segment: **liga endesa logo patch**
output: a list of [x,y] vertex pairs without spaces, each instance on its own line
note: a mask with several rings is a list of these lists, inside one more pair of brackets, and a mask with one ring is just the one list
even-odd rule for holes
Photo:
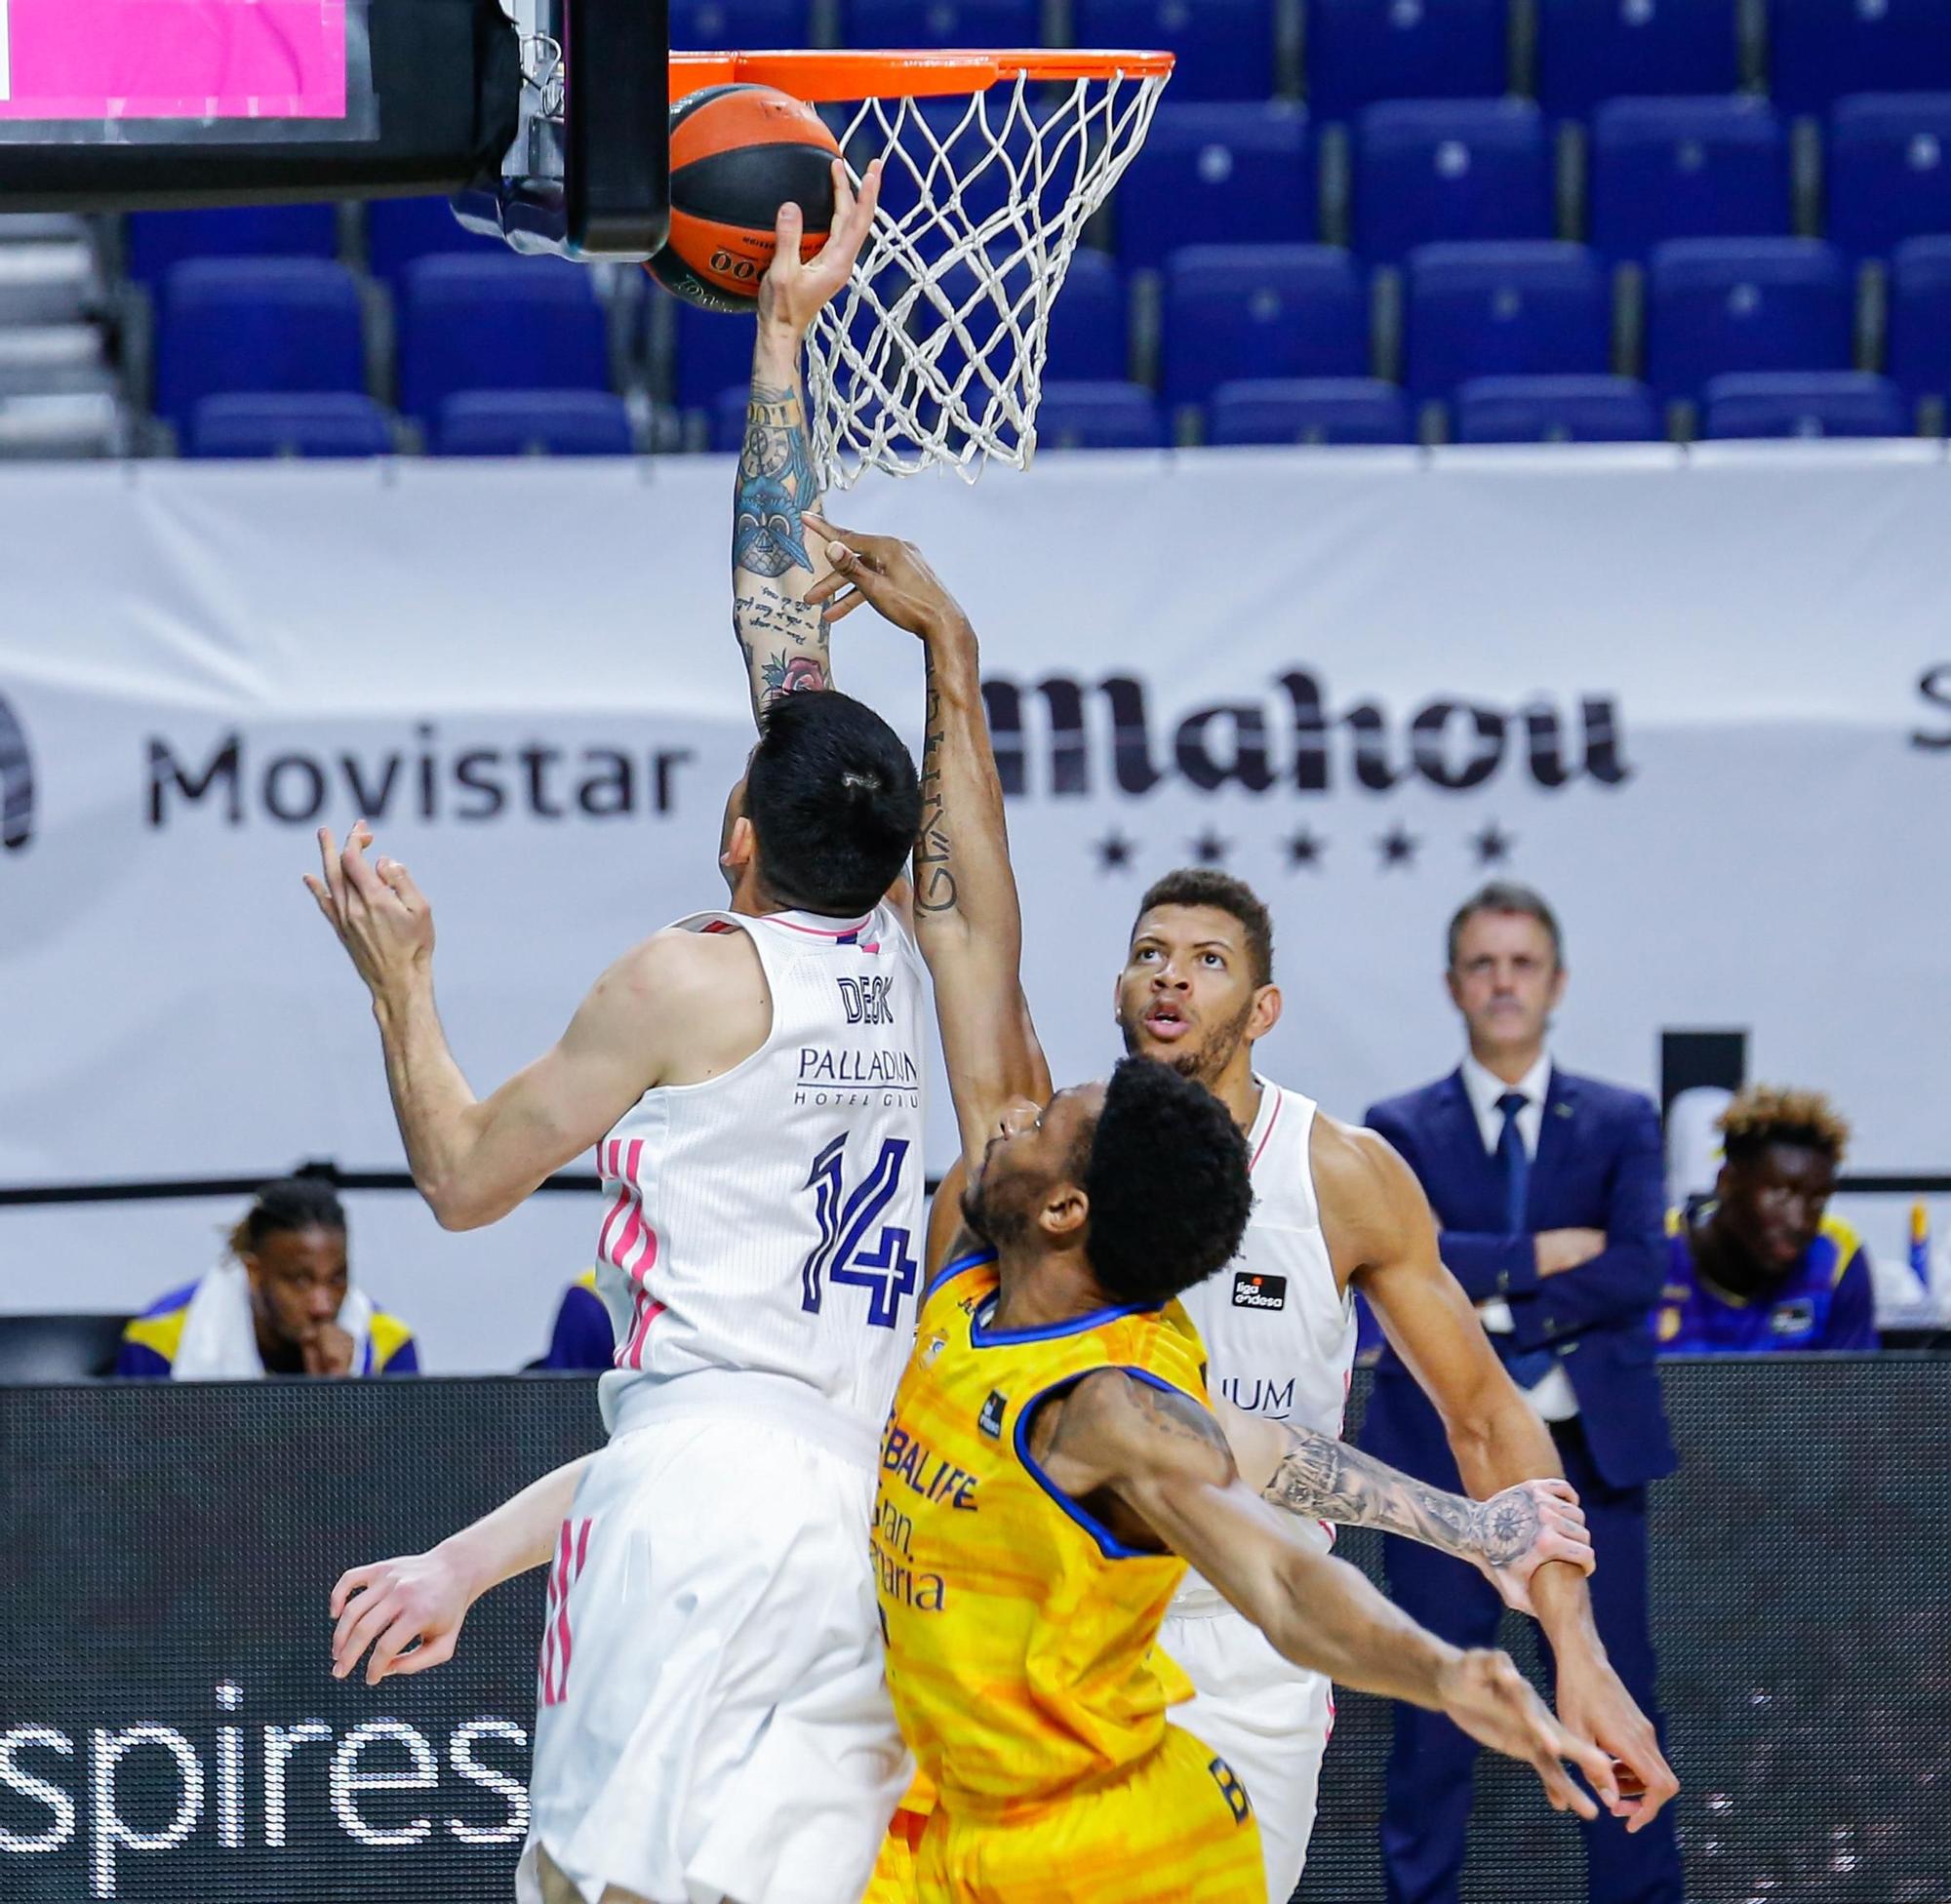
[[1232,1299],[1233,1307],[1271,1311],[1285,1310],[1287,1295],[1287,1280],[1284,1276],[1240,1272],[1235,1275]]

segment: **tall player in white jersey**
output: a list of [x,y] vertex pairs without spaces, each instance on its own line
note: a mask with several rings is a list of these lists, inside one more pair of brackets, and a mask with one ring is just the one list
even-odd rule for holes
[[[1255,1072],[1253,1048],[1280,1019],[1268,911],[1248,887],[1217,872],[1191,869],[1164,877],[1142,898],[1114,1000],[1127,1050],[1166,1061],[1214,1091],[1248,1136],[1255,1203],[1241,1251],[1230,1268],[1183,1296],[1208,1347],[1213,1393],[1291,1430],[1274,1484],[1286,1504],[1334,1523],[1378,1526],[1446,1545],[1440,1508],[1432,1527],[1403,1527],[1393,1514],[1414,1502],[1417,1521],[1432,1520],[1422,1496],[1339,1437],[1354,1349],[1353,1289],[1359,1287],[1443,1418],[1465,1484],[1480,1503],[1520,1482],[1562,1473],[1548,1433],[1492,1350],[1470,1302],[1443,1264],[1421,1187],[1383,1138],[1327,1117],[1309,1098]],[[1334,1705],[1331,1686],[1281,1659],[1254,1629],[1196,1577],[1188,1581],[1161,1637],[1198,1689],[1179,1721],[1232,1764],[1252,1794],[1260,1822],[1271,1904],[1287,1904],[1302,1871]],[[1612,1808],[1638,1829],[1678,1790],[1652,1727],[1611,1667],[1592,1622],[1584,1574],[1569,1565],[1548,1565],[1531,1577],[1531,1600],[1556,1657],[1558,1711],[1568,1729],[1598,1741],[1627,1771]]]
[[[823,571],[800,522],[816,496],[798,363],[806,324],[847,278],[873,213],[878,167],[856,201],[838,165],[833,234],[816,260],[801,265],[798,211],[781,213],[776,264],[764,283],[734,529],[735,618],[762,734],[727,808],[720,856],[732,903],[656,933],[605,972],[553,1051],[478,1101],[448,1051],[433,1005],[429,907],[400,865],[366,861],[363,824],[341,854],[323,834],[324,878],[308,883],[372,991],[399,1123],[418,1187],[448,1228],[493,1222],[593,1143],[607,1199],[597,1277],[617,1342],[601,1400],[613,1440],[590,1460],[538,1485],[557,1535],[540,1669],[525,1896],[665,1904],[851,1904],[865,1883],[907,1768],[885,1690],[867,1544],[876,1439],[911,1343],[921,1250],[922,971],[896,889],[920,828],[914,763],[879,715],[830,688],[823,614],[805,598]],[[399,1646],[412,1637],[384,1599],[354,1584],[339,1597],[348,1637]]]

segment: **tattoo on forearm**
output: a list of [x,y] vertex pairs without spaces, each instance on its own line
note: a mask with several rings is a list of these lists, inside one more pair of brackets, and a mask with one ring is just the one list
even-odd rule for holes
[[825,630],[820,609],[789,596],[769,581],[734,599],[734,625],[759,704],[764,707],[782,694],[830,687]]
[[811,574],[814,566],[806,544],[802,514],[817,500],[818,490],[806,431],[802,401],[796,388],[757,384],[752,385],[738,473],[733,551],[735,572],[766,577],[778,577],[797,568]]
[[942,759],[945,742],[945,711],[931,654],[927,662],[926,726],[920,775],[921,820],[914,857],[915,905],[920,914],[940,914],[955,910],[958,895],[943,781]]
[[1262,1491],[1263,1498],[1290,1512],[1347,1526],[1372,1527],[1408,1537],[1460,1557],[1484,1560],[1494,1567],[1508,1565],[1526,1552],[1536,1538],[1539,1523],[1537,1505],[1526,1495],[1506,1495],[1487,1504],[1451,1494],[1399,1474],[1342,1443],[1315,1432],[1289,1428],[1290,1448]]

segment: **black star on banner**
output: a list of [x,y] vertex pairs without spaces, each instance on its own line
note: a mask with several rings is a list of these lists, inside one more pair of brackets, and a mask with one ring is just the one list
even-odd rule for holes
[[1381,855],[1384,869],[1400,864],[1412,864],[1420,842],[1410,834],[1399,821],[1394,828],[1375,842]]
[[1116,831],[1095,844],[1102,871],[1122,870],[1129,866],[1133,852],[1133,844],[1121,834]]
[[1230,848],[1230,842],[1221,839],[1213,829],[1209,829],[1191,844],[1191,850],[1200,865],[1211,866],[1222,864]]
[[1477,853],[1480,865],[1487,866],[1508,860],[1516,843],[1515,837],[1504,832],[1494,819],[1488,822],[1482,830],[1470,838]]
[[1308,829],[1304,828],[1286,842],[1290,868],[1318,866],[1329,843],[1315,835]]

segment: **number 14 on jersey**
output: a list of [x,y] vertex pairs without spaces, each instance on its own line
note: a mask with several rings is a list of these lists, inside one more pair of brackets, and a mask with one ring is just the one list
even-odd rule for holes
[[843,1131],[817,1154],[804,1189],[814,1194],[820,1240],[802,1265],[803,1310],[819,1314],[827,1283],[868,1289],[868,1325],[891,1329],[897,1327],[902,1299],[916,1291],[920,1264],[910,1250],[911,1234],[905,1225],[882,1223],[883,1214],[897,1196],[910,1143],[906,1138],[887,1138],[870,1170],[849,1190],[845,1182],[848,1133]]

